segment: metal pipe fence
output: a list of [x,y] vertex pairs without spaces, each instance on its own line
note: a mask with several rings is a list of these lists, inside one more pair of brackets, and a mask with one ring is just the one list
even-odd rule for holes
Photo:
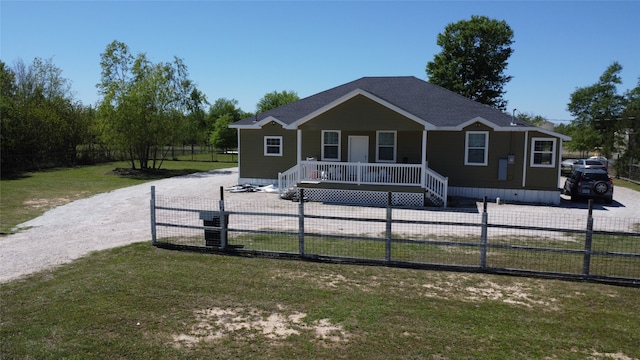
[[[486,202],[483,209],[434,209],[395,207],[368,207],[279,200],[270,203],[225,201],[222,187],[219,202],[211,199],[166,197],[156,193],[152,186],[150,203],[152,244],[158,247],[244,255],[260,255],[334,262],[344,262],[390,266],[533,276],[554,277],[640,286],[640,219],[595,217],[590,202],[589,209],[578,215],[536,214],[493,210],[489,213]],[[298,198],[305,199],[302,192]]]

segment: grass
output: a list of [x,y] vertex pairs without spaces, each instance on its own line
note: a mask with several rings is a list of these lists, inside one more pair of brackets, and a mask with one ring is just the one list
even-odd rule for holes
[[196,172],[237,166],[233,163],[221,162],[181,161],[164,161],[162,171],[147,173],[120,171],[113,171],[117,169],[125,169],[131,166],[126,162],[118,162],[96,165],[25,173],[7,179],[3,178],[0,183],[0,233],[5,234],[11,233],[13,228],[17,225],[40,215],[52,208],[82,198],[124,187],[134,185],[153,180]]
[[640,192],[640,184],[624,180],[614,178],[613,180],[614,186],[619,187],[623,187],[631,189]]
[[[303,358],[308,359],[344,358],[355,359],[422,358],[445,359],[517,359],[543,358],[576,359],[640,358],[640,289],[576,282],[366,266],[326,264],[263,258],[235,257],[162,250],[144,242],[89,255],[70,264],[36,274],[22,280],[0,284],[0,359],[68,358],[81,359]],[[43,212],[49,207],[81,197],[151,180],[156,177],[114,174],[112,170],[127,164],[112,164],[25,174],[20,179],[2,180],[0,219],[4,231]],[[164,163],[169,171],[159,177],[229,166],[229,164],[177,161]],[[256,237],[244,240],[247,245],[269,247],[269,239]],[[373,248],[366,253],[379,258],[384,243],[369,242]],[[336,243],[327,247],[318,241],[314,250],[336,252]],[[296,252],[296,237],[283,242]],[[432,249],[445,255],[449,250],[437,246]]]
[[157,358],[183,359],[200,358],[233,359],[237,358],[374,359],[404,358],[471,359],[517,359],[546,358],[575,359],[640,358],[640,289],[574,282],[366,266],[340,265],[261,258],[234,257],[162,250],[144,243],[94,253],[71,264],[31,276],[25,280],[0,285],[0,319],[0,358],[142,359]]
[[[497,236],[490,239],[487,251],[487,266],[495,268],[528,271],[537,271],[551,273],[582,274],[583,269],[584,255],[574,251],[584,250],[584,237],[575,236],[571,239],[536,238],[532,236]],[[393,240],[391,260],[419,264],[478,267],[480,263],[479,239],[471,237],[459,237],[427,234],[424,239],[428,239],[429,243],[407,240]],[[635,254],[640,253],[637,238],[611,235],[594,235],[592,248],[596,253],[591,255],[590,274],[594,276],[605,276],[632,279],[640,278],[640,258],[616,256],[607,253],[620,253]],[[386,255],[385,242],[380,240],[368,240],[305,236],[304,249],[305,254],[379,261],[383,261]],[[242,246],[242,250],[277,253],[299,254],[299,240],[297,235],[271,233],[273,234],[244,234],[231,236],[229,244]],[[157,239],[162,243],[203,247],[205,243],[203,236],[176,236]],[[539,250],[565,250],[575,252],[544,251]]]

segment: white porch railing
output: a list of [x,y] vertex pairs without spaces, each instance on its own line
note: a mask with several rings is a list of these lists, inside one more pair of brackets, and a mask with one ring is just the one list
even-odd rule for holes
[[447,208],[448,182],[448,178],[443,176],[438,173],[427,167],[426,166],[424,174],[424,182],[423,187],[427,192],[431,198],[433,202],[442,204],[443,207]]
[[299,167],[296,165],[282,173],[278,173],[278,189],[280,194],[281,194],[288,189],[292,187],[298,183],[300,178],[300,174]]
[[446,207],[447,187],[448,179],[428,168],[423,169],[420,164],[395,164],[373,163],[330,162],[322,161],[301,161],[299,166],[295,166],[283,173],[279,174],[278,186],[281,192],[293,186],[299,182],[325,182],[364,185],[418,186],[424,188],[432,200]]
[[338,183],[377,185],[390,185],[421,186],[420,164],[393,164],[371,163],[329,162],[324,161],[301,161],[300,168],[300,181],[316,182],[323,181]]

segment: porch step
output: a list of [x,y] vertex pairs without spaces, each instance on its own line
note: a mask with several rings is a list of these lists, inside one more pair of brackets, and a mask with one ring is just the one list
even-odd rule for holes
[[443,207],[444,205],[444,201],[440,198],[434,195],[428,191],[425,191],[425,202],[424,206],[427,207]]

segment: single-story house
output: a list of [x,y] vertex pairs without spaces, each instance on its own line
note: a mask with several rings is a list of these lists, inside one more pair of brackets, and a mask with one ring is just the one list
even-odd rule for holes
[[571,140],[567,136],[531,125],[515,117],[414,77],[365,77],[233,123],[230,127],[238,129],[239,184],[277,184],[281,190],[296,186],[304,189],[309,200],[356,203],[387,203],[387,192],[393,192],[393,203],[419,206],[446,206],[448,197],[488,198],[509,201],[555,204],[560,202],[558,185],[563,141]]

